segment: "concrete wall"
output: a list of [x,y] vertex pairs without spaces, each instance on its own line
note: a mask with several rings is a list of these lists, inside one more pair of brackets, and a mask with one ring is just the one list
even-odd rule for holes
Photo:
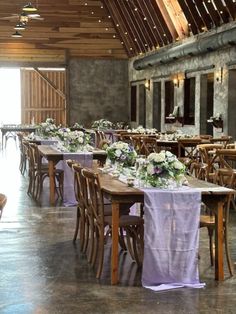
[[[228,117],[232,114],[227,112],[230,109],[228,99],[231,99],[231,104],[235,98],[236,100],[236,89],[232,87],[236,82],[233,75],[230,76],[233,81],[229,86],[229,71],[236,66],[234,65],[227,65],[234,60],[236,64],[236,51],[235,46],[229,46],[217,51],[211,52],[193,57],[188,56],[174,62],[163,65],[153,66],[143,70],[138,71],[133,68],[133,60],[130,60],[129,65],[129,77],[130,81],[151,80],[151,86],[150,90],[146,90],[146,106],[152,113],[153,99],[153,82],[161,81],[162,87],[161,100],[162,104],[161,131],[169,130],[169,125],[164,123],[164,81],[172,79],[175,74],[182,74],[182,78],[179,82],[179,86],[175,88],[175,105],[179,105],[181,114],[183,114],[184,78],[184,74],[188,73],[187,77],[196,77],[195,102],[195,125],[191,125],[175,126],[175,128],[181,128],[182,131],[191,134],[200,134],[201,117],[206,115],[200,112],[200,107],[203,91],[201,93],[201,80],[204,76],[202,75],[212,72],[214,73],[214,113],[222,113],[224,124],[223,132],[219,129],[214,129],[214,135],[219,136],[229,133]],[[146,118],[146,127],[153,127],[152,115],[147,113]],[[201,70],[201,68],[211,66],[211,65],[215,66],[211,69],[206,70]],[[236,131],[232,132],[232,126],[231,128],[231,132],[236,135]],[[231,112],[235,117],[235,110]],[[236,129],[236,124],[233,125]]]
[[69,92],[69,121],[70,125],[76,122],[78,122],[89,128],[91,124],[94,120],[104,118],[113,122],[122,121],[129,121],[128,90],[128,62],[125,60],[105,60],[83,59],[71,59],[69,64],[68,71],[70,91]]

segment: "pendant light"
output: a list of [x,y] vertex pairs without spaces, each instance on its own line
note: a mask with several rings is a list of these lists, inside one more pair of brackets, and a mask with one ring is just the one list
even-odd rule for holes
[[16,38],[20,38],[23,36],[17,31],[11,35],[11,37]]
[[31,2],[28,2],[23,8],[22,10],[25,12],[36,12],[37,10],[37,8],[33,6]]
[[25,30],[26,27],[24,23],[20,22],[19,23],[18,22],[14,28],[16,30]]

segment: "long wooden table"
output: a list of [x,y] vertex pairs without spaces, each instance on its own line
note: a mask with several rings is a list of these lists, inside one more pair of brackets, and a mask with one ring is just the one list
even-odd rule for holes
[[4,138],[5,140],[5,147],[7,142],[8,137],[12,136],[15,140],[16,134],[16,132],[27,132],[32,133],[30,132],[35,132],[36,128],[36,126],[30,125],[24,125],[6,124],[8,125],[4,125],[0,128],[2,133],[2,149],[4,146]]
[[[51,145],[38,145],[38,149],[40,157],[44,157],[48,160],[49,170],[49,177],[50,197],[50,204],[53,205],[55,204],[55,186],[54,175],[56,164],[61,160],[63,160],[64,156],[63,152],[56,150],[56,148]],[[91,153],[93,153],[93,159],[96,159],[102,162],[104,162],[104,161],[106,157],[106,152],[103,150],[95,150]]]
[[[101,181],[102,189],[106,198],[110,199],[112,206],[112,245],[111,268],[111,284],[117,284],[119,279],[118,272],[118,232],[119,210],[119,204],[121,203],[144,202],[144,193],[142,190],[128,186],[117,179],[112,179],[109,175],[101,173]],[[230,194],[235,193],[235,191],[230,189],[219,186],[214,184],[189,177],[188,179],[190,187],[198,188],[201,192],[202,196],[202,200],[208,207],[212,209],[215,215],[215,280],[224,280],[223,248],[224,235],[223,234],[223,206]]]

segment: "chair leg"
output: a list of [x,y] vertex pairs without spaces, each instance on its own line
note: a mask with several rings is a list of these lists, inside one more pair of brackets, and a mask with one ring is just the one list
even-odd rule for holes
[[91,264],[93,268],[95,265],[96,260],[97,258],[98,252],[99,240],[100,242],[99,235],[100,237],[99,233],[99,229],[98,231],[97,227],[95,227],[94,238],[93,247],[93,251],[92,253]]
[[119,244],[122,250],[127,251],[127,248],[125,243],[123,230],[120,226],[119,231]]
[[213,229],[209,227],[206,229],[208,229],[209,243],[210,254],[210,258],[211,266],[215,265],[214,264],[214,255],[213,240]]
[[103,267],[104,255],[104,236],[102,232],[99,237],[98,250],[98,265],[97,270],[96,277],[98,280],[101,276],[102,271]]
[[228,241],[228,229],[229,228],[225,227],[224,234],[225,245],[226,257],[229,270],[231,276],[233,276],[234,272],[234,266],[232,262],[229,248]]
[[83,253],[86,253],[88,245],[89,235],[89,225],[88,218],[89,217],[85,216],[85,225],[84,240],[84,244],[82,250]]
[[[76,222],[76,226],[74,234],[73,241],[74,242],[76,241],[79,229],[80,223],[80,209],[78,205],[77,207],[77,211]],[[80,241],[81,248],[82,246],[81,242]],[[79,240],[81,241],[81,239]]]
[[94,226],[92,218],[90,216],[89,221],[89,238],[88,249],[88,253],[87,258],[89,263],[93,262],[92,261],[93,252],[94,248]]

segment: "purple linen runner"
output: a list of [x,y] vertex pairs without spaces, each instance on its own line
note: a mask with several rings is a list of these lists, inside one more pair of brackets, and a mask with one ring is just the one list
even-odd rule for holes
[[75,206],[78,204],[77,203],[74,192],[74,173],[72,169],[67,165],[66,160],[70,160],[69,159],[78,161],[82,166],[87,167],[92,167],[93,154],[91,153],[84,152],[80,153],[64,153],[63,156],[63,160],[62,160],[58,163],[56,167],[59,169],[65,170],[64,171],[63,201],[64,206],[68,207],[71,206]]
[[199,225],[201,201],[201,192],[191,188],[185,187],[174,190],[153,189],[143,189],[144,193],[144,257],[142,275],[142,285],[147,288],[157,291],[185,287],[203,288],[206,285],[199,282],[198,263]]

